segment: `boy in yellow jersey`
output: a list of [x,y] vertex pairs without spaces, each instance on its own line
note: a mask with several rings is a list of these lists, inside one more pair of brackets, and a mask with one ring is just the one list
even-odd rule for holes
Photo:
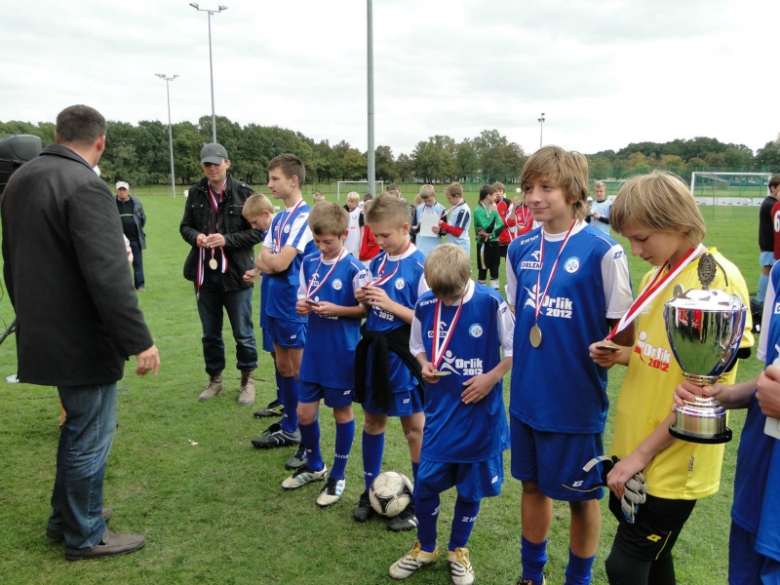
[[[696,270],[702,258],[708,254],[716,261],[716,275],[708,287],[739,295],[745,306],[749,305],[748,290],[740,271],[714,248],[705,248],[701,243],[705,235],[704,222],[691,193],[679,177],[667,173],[657,172],[632,179],[622,188],[610,212],[611,226],[629,240],[632,253],[656,267],[644,276],[635,309],[647,293],[648,304],[636,314],[636,340],[633,347],[621,347],[619,352],[598,348],[604,341],[590,345],[591,356],[597,364],[608,367],[618,363],[628,367],[618,400],[611,453],[620,459],[606,477],[610,493],[610,509],[620,522],[606,566],[610,585],[673,585],[676,581],[671,550],[698,499],[714,494],[718,490],[724,449],[724,444],[700,444],[675,439],[668,430],[675,417],[671,411],[675,388],[685,378],[672,352],[665,329],[664,304],[681,291],[703,288]],[[647,500],[634,515],[623,513],[621,505],[626,483],[639,472],[643,472],[647,483]],[[747,357],[753,344],[749,314],[738,356]],[[733,383],[737,372],[736,362],[724,376],[726,383]]]

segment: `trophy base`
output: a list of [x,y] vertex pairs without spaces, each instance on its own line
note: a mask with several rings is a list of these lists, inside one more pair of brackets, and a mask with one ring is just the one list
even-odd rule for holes
[[669,426],[669,433],[676,438],[684,441],[702,444],[722,444],[731,441],[732,437],[732,431],[727,426],[723,432],[715,434],[702,434],[685,431],[676,427],[676,422]]

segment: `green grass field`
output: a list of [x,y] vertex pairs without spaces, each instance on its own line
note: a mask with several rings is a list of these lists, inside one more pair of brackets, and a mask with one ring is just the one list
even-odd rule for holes
[[[144,257],[148,292],[139,299],[161,354],[162,366],[159,377],[136,378],[132,359],[119,386],[119,427],[109,461],[104,501],[115,509],[112,529],[146,535],[146,549],[125,557],[75,563],[65,562],[62,545],[50,543],[45,536],[58,436],[59,407],[55,388],[5,383],[3,377],[15,373],[16,357],[13,336],[0,347],[0,551],[0,582],[54,584],[130,583],[307,584],[371,584],[392,582],[386,569],[416,541],[413,533],[391,534],[380,519],[356,525],[350,513],[362,489],[360,433],[362,415],[356,407],[357,431],[342,502],[322,511],[314,504],[319,486],[306,486],[294,492],[284,492],[279,485],[288,474],[282,467],[291,450],[256,451],[248,442],[269,423],[252,418],[252,409],[237,406],[239,372],[226,369],[226,389],[216,398],[201,405],[196,399],[206,382],[200,344],[201,331],[191,284],[180,275],[188,248],[177,233],[185,198],[141,196],[148,218],[148,249]],[[699,503],[674,549],[679,583],[706,585],[726,582],[729,517],[737,440],[728,445],[720,493]],[[508,475],[500,498],[485,500],[469,546],[479,584],[514,584],[520,573],[520,485]],[[718,208],[713,219],[705,214],[709,232],[707,240],[741,268],[751,291],[757,289],[756,208]],[[561,585],[568,553],[568,507],[556,503],[546,572],[549,585]],[[411,473],[405,440],[397,421],[390,421],[383,469]],[[603,566],[617,525],[604,506],[602,539],[594,571],[594,583],[607,583]],[[273,372],[270,357],[262,355],[257,375],[258,406],[273,399]],[[443,561],[407,579],[410,584],[450,584],[448,565]],[[442,498],[439,546],[446,547],[454,500],[452,490]],[[334,426],[329,411],[322,411],[323,452],[327,461],[332,457]],[[762,367],[754,357],[740,365],[739,380],[755,376]],[[623,373],[616,367],[610,374],[609,392],[614,401]],[[647,266],[632,257],[630,263],[635,289]],[[14,314],[5,294],[0,302],[0,317],[10,323]],[[730,422],[738,439],[745,413],[734,413]],[[232,348],[232,336],[226,327],[226,346]],[[469,193],[466,200],[473,206],[476,194]],[[604,441],[610,444],[611,421]],[[42,276],[42,286],[56,286]]]

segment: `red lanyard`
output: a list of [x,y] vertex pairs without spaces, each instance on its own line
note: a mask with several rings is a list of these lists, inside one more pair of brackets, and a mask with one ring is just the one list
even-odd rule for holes
[[342,250],[335,262],[316,288],[312,291],[312,287],[315,281],[314,276],[318,275],[318,272],[322,264],[323,258],[321,253],[318,265],[310,280],[307,290],[306,298],[309,299],[317,293],[322,287],[334,271],[341,260],[345,257],[347,253],[346,249],[342,249]]
[[433,355],[433,366],[436,371],[440,364],[454,333],[456,325],[459,319],[464,303],[467,286],[462,295],[458,307],[448,329],[440,348],[439,345],[441,321],[441,309],[442,301],[437,298],[436,308],[434,316],[434,334],[432,351]]
[[[366,286],[380,286],[386,282],[390,280],[397,271],[400,265],[400,257],[393,271],[389,275],[382,277],[389,255],[385,253],[385,256],[381,265],[378,272],[377,279],[371,283]],[[400,256],[403,256],[408,250],[411,245],[411,241],[410,241]]]
[[544,261],[544,245],[545,239],[543,230],[541,236],[540,250],[539,271],[537,275],[537,282],[535,292],[535,320],[537,321],[545,298],[557,269],[558,264],[564,249],[571,235],[573,229],[577,222],[576,218],[566,233],[555,262],[553,266],[545,288],[540,299],[540,280],[541,272]]
[[[279,229],[276,235],[276,239],[277,247],[276,253],[281,252],[282,246],[282,239],[285,227],[290,220],[301,205],[303,205],[304,201],[302,198],[296,204],[289,212],[287,216],[280,223]],[[284,211],[287,213],[288,209]]]

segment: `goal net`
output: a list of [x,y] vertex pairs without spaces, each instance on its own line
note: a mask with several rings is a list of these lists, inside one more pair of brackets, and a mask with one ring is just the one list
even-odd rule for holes
[[768,193],[768,182],[771,177],[771,173],[752,172],[704,172],[692,172],[690,189],[695,199],[699,205],[744,205],[748,206],[759,205]]
[[[342,193],[345,199],[349,192],[354,191],[358,192],[361,196],[361,201],[364,194],[370,191],[368,181],[337,181],[337,202],[340,202]],[[377,196],[384,191],[384,181],[375,181],[376,191],[373,195]]]

